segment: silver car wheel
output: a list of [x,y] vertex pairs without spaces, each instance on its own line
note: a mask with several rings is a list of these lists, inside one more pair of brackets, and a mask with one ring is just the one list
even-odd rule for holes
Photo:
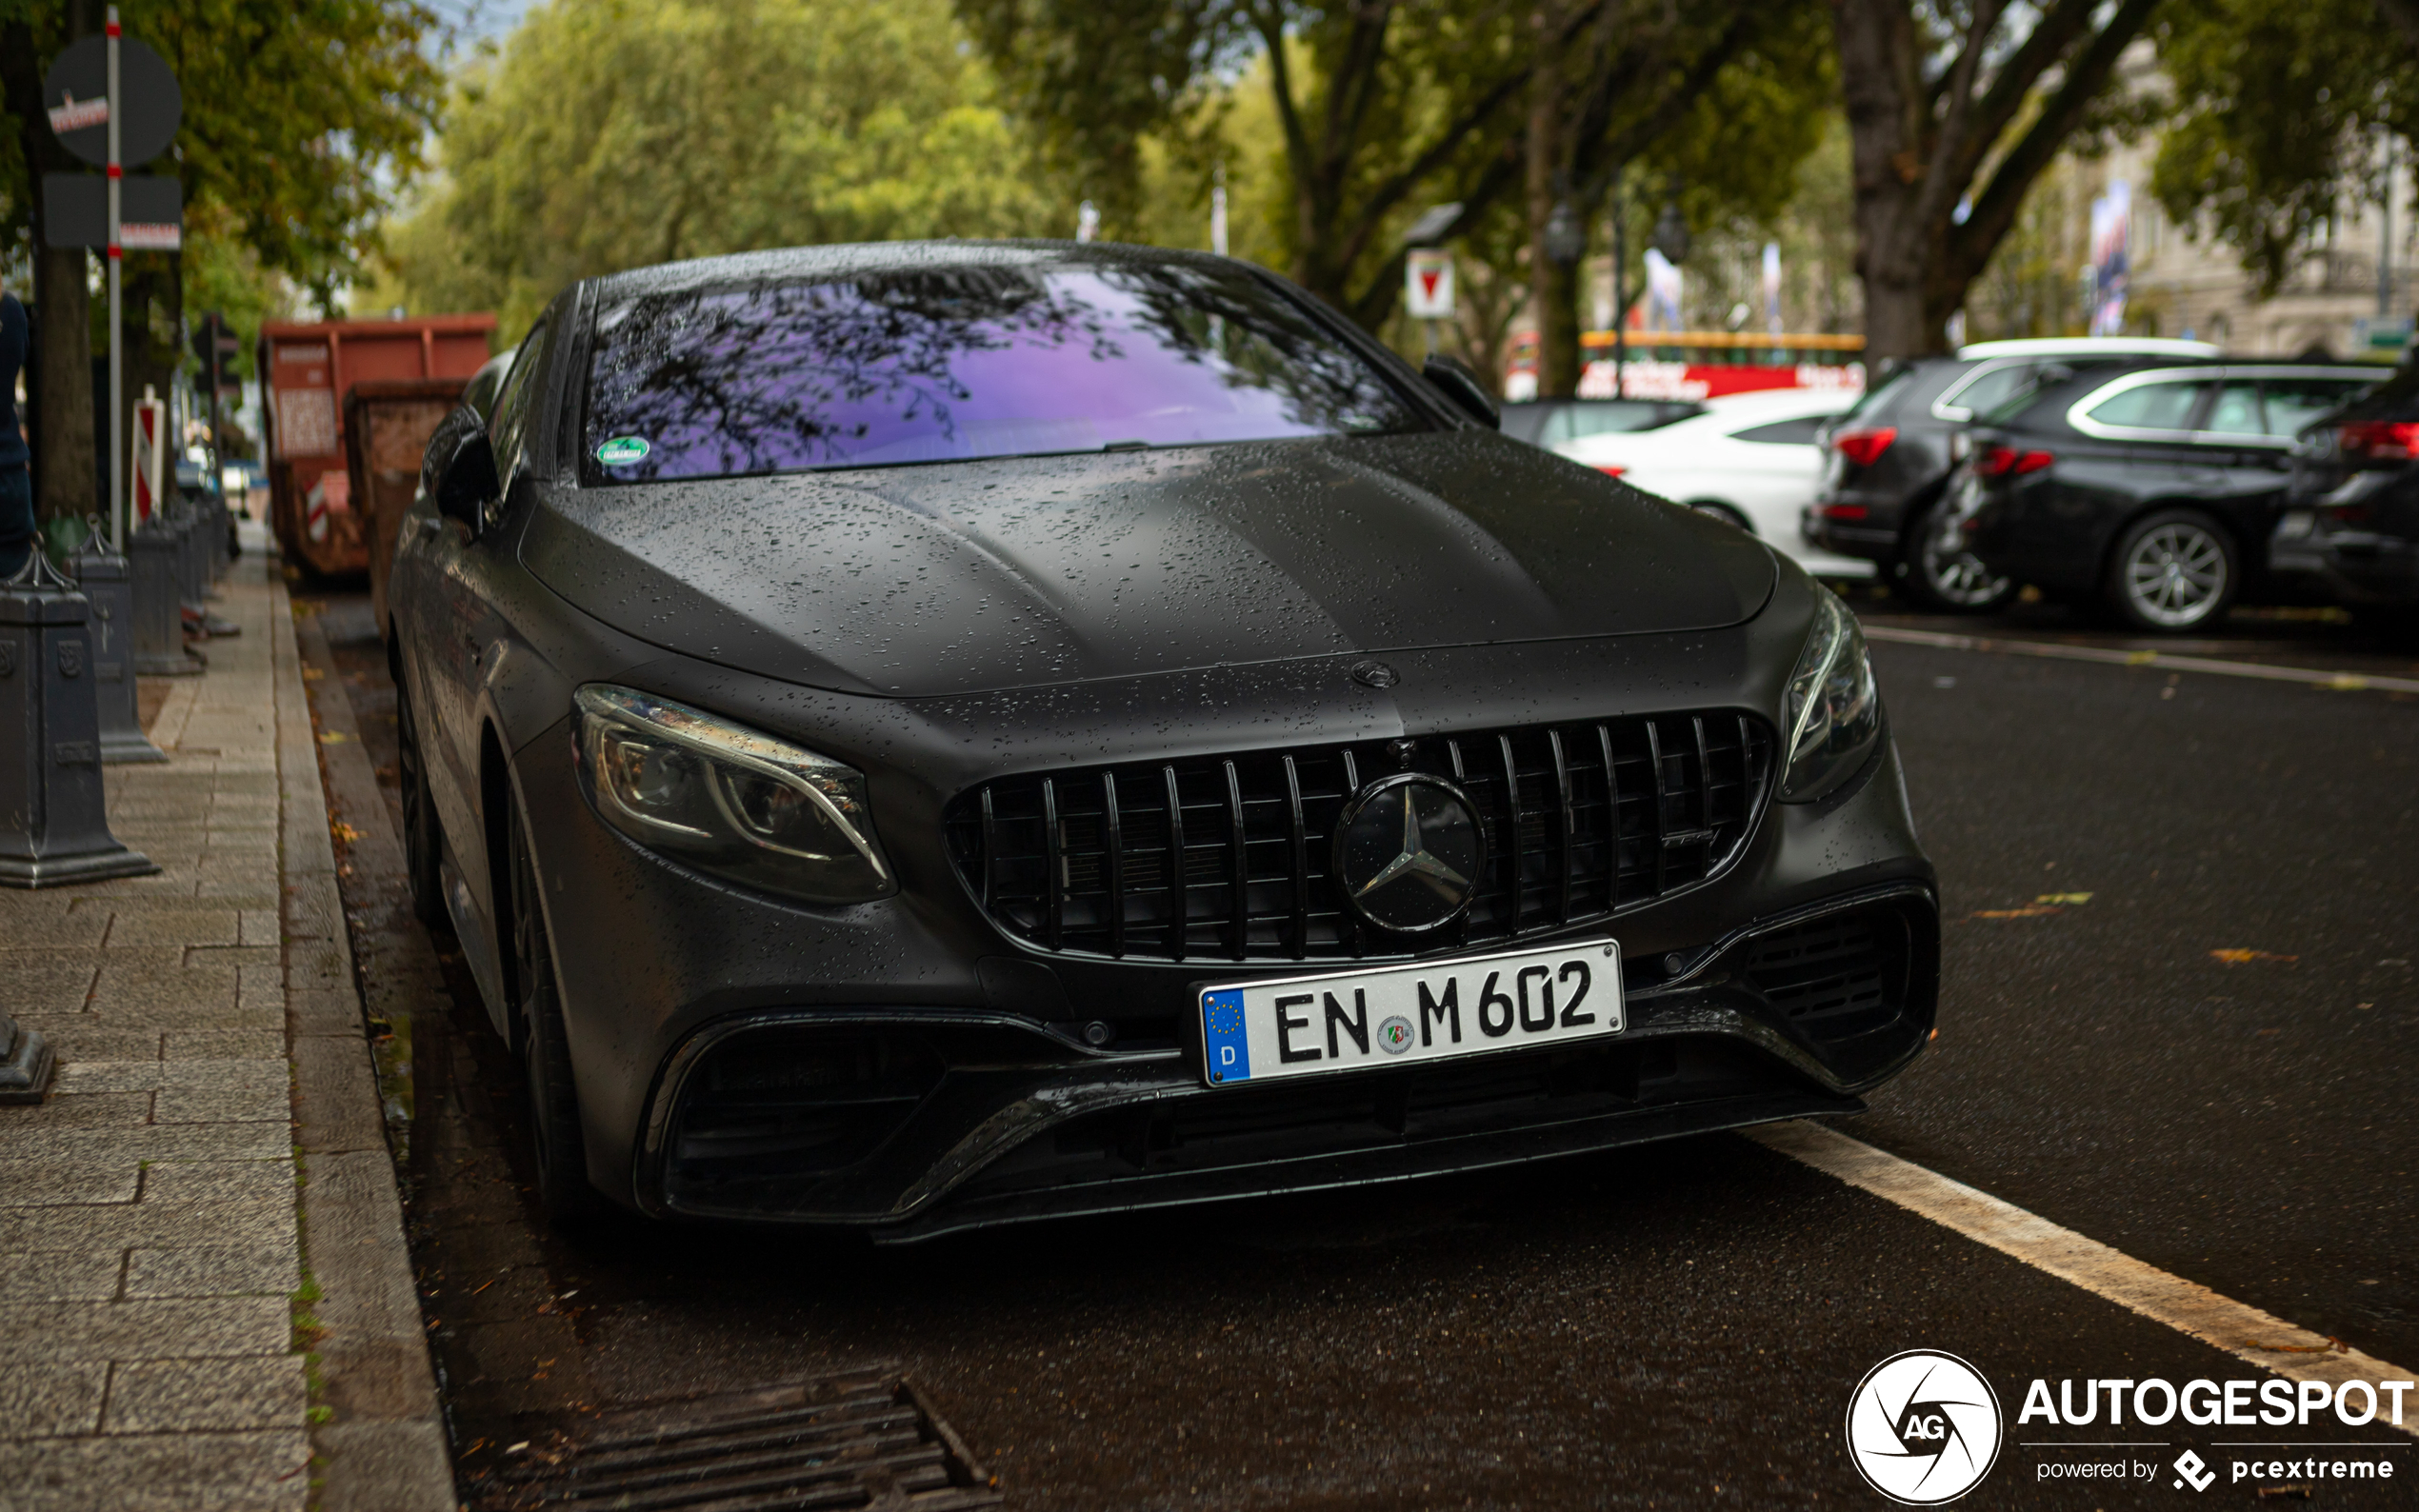
[[2229,586],[2226,549],[2206,529],[2182,521],[2161,524],[2136,539],[2123,565],[2123,587],[2130,607],[2146,622],[2171,628],[2189,627],[2205,620],[2223,603]]
[[1931,593],[1943,602],[1958,607],[1977,607],[1994,604],[2009,593],[2012,586],[2009,578],[1992,574],[1978,557],[1963,547],[1955,511],[1942,509],[1926,531],[1916,565]]

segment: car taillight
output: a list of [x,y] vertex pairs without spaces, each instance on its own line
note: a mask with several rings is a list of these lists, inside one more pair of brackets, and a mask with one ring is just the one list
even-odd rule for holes
[[1838,521],[1862,521],[1868,517],[1868,507],[1861,505],[1831,504],[1820,506],[1817,510],[1824,519]]
[[1601,464],[1596,466],[1596,469],[1609,476],[1616,478],[1623,476],[1627,469],[1625,465],[1613,464]]
[[2029,449],[2021,451],[2004,445],[1992,445],[1983,449],[1973,462],[1974,471],[1981,476],[2024,475],[2046,468],[2054,463],[2054,455],[2047,450]]
[[1869,467],[1893,445],[1897,432],[1893,427],[1874,429],[1848,431],[1833,435],[1830,445],[1855,466]]
[[2338,437],[2341,449],[2346,455],[2375,461],[2408,460],[2419,454],[2419,422],[2365,421],[2346,424],[2339,428]]

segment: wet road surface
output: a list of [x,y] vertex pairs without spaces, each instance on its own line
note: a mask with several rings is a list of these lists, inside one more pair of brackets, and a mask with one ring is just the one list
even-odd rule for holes
[[[2009,1443],[1967,1504],[2092,1507],[2172,1501],[2169,1459],[2276,1430],[2016,1424],[2032,1378],[2243,1379],[2253,1367],[1735,1136],[1712,1136],[1492,1175],[1150,1216],[1060,1223],[886,1251],[779,1234],[609,1222],[571,1240],[545,1235],[530,1215],[514,1064],[490,1034],[451,944],[411,922],[393,848],[393,698],[365,599],[326,598],[304,643],[323,722],[348,726],[368,765],[329,770],[336,817],[356,828],[346,881],[370,1009],[392,1026],[386,1056],[411,1075],[396,1112],[427,1312],[469,1484],[508,1447],[589,1406],[888,1363],[919,1383],[1016,1507],[1820,1506],[1882,1504],[1850,1466],[1839,1424],[1855,1383],[1889,1354],[1929,1346],[1971,1360],[2000,1392]],[[2180,1275],[2403,1366],[2419,1361],[2419,1207],[2411,1201],[2419,951],[2419,699],[1882,644],[1874,649],[1919,822],[1943,876],[1946,973],[1939,1042],[1843,1130]],[[2314,1504],[2407,1505],[2419,1464],[2409,1435],[2314,1422],[2291,1439],[2372,1442],[2403,1470],[2393,1484],[2318,1483]],[[2129,1483],[2044,1482],[2047,1464],[2134,1454],[2144,1473]],[[2298,629],[2291,648],[2336,666],[2352,652]],[[2219,1480],[2212,1500],[2249,1502],[2255,1486]],[[2034,1446],[2105,1440],[2142,1443],[2129,1450]]]

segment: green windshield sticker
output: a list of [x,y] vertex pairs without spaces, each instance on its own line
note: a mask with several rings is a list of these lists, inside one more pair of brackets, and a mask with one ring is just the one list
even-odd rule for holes
[[650,450],[650,443],[642,437],[626,436],[610,439],[599,446],[595,451],[596,459],[605,466],[623,466],[636,463],[644,459]]

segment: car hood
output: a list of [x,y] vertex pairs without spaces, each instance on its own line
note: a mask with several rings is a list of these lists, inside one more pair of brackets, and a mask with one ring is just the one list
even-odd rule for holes
[[1778,570],[1769,551],[1736,530],[1491,432],[1466,431],[1015,459],[597,488],[545,487],[521,543],[522,561],[551,590],[617,629],[685,655],[829,690],[895,696],[961,694],[1279,660],[1453,646],[1704,629],[1741,623],[1763,607]]

